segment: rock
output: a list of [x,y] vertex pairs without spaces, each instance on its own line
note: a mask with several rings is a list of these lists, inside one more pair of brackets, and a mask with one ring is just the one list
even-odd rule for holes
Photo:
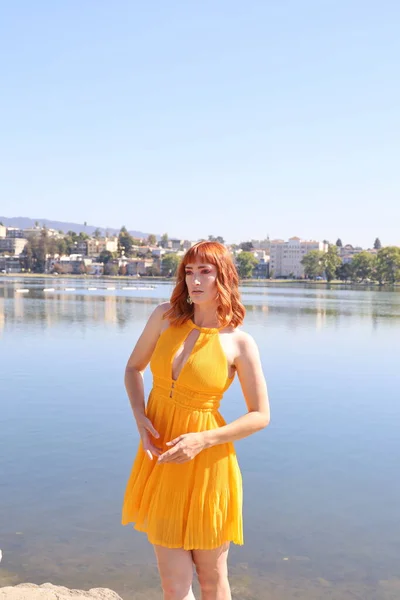
[[87,591],[71,589],[61,586],[56,586],[50,583],[45,583],[41,585],[37,585],[28,583],[14,585],[0,588],[0,600],[122,600],[118,594],[110,589],[104,588],[94,588]]

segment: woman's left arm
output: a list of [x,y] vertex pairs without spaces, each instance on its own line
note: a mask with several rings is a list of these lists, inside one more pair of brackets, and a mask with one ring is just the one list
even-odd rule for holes
[[220,428],[203,432],[205,440],[205,447],[208,447],[228,442],[232,442],[246,437],[266,427],[270,421],[270,412],[267,388],[265,378],[262,369],[258,348],[253,338],[248,334],[241,332],[241,338],[238,343],[239,351],[235,364],[244,397],[248,408],[248,412],[234,421]]
[[258,348],[252,337],[246,333],[240,332],[240,338],[238,342],[238,354],[234,363],[236,368],[244,397],[248,408],[248,412],[231,423],[216,429],[195,433],[184,434],[167,443],[171,448],[159,457],[159,462],[176,462],[181,463],[192,459],[205,448],[242,439],[266,427],[270,421],[270,410],[266,383],[261,364]]

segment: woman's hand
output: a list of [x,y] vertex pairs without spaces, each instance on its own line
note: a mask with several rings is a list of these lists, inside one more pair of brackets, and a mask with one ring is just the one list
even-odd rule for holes
[[161,455],[158,459],[158,463],[167,463],[171,462],[176,463],[184,463],[190,461],[206,447],[205,437],[203,433],[199,432],[200,433],[190,433],[181,435],[166,444],[168,446],[172,446],[172,448]]
[[159,457],[161,453],[161,449],[154,444],[151,438],[160,438],[159,433],[155,429],[151,421],[145,415],[141,415],[141,416],[137,418],[137,425],[140,436],[142,443],[143,448],[149,459],[152,460],[153,456]]

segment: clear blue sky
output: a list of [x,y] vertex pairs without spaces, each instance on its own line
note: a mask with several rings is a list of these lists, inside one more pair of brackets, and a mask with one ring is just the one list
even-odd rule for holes
[[371,246],[377,235],[384,244],[400,244],[400,2],[396,0],[240,0],[165,1],[101,0],[17,0],[2,3],[0,22],[0,214],[72,221],[102,226],[115,226],[193,238],[220,235],[232,242],[252,238],[297,236],[335,241],[339,235],[343,242]]

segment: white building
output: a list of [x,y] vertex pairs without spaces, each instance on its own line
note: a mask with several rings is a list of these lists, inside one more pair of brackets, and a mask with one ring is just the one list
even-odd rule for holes
[[328,244],[316,241],[306,241],[296,237],[292,237],[288,241],[278,240],[272,240],[270,244],[270,271],[273,277],[289,277],[300,278],[304,277],[304,269],[301,261],[306,254],[312,250],[318,250],[324,252],[328,251]]

